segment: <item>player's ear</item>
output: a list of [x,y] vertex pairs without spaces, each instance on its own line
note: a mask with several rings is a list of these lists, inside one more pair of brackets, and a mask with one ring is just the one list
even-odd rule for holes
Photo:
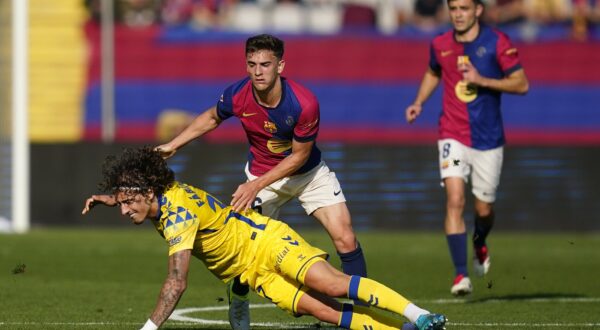
[[146,201],[150,203],[154,200],[155,196],[155,194],[153,190],[152,189],[148,189],[145,195],[146,199]]
[[282,58],[280,61],[279,59],[278,65],[278,69],[277,67],[278,74],[281,74],[283,71],[285,66],[285,62]]
[[484,5],[478,2],[476,2],[476,17],[479,18],[482,16],[484,8]]

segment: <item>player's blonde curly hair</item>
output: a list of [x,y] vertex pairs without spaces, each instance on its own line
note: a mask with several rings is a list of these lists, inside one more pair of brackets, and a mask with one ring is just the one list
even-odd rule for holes
[[113,155],[107,156],[102,166],[102,171],[103,179],[98,185],[99,189],[104,192],[116,193],[119,191],[125,191],[145,194],[152,192],[157,195],[162,194],[175,180],[174,173],[168,166],[166,162],[158,153],[148,146],[137,148],[124,148],[122,152],[118,157]]

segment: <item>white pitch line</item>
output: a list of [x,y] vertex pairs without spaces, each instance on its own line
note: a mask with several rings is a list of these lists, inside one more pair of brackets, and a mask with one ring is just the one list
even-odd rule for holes
[[519,298],[511,299],[493,298],[482,300],[474,300],[454,298],[450,299],[440,299],[424,300],[416,299],[415,302],[426,304],[453,304],[474,303],[472,302],[481,303],[489,303],[508,302],[512,301],[517,302],[523,302],[546,303],[550,302],[555,303],[595,303],[600,302],[600,297],[572,297],[568,298],[529,298],[517,299]]
[[[228,306],[210,306],[208,307],[186,308],[174,310],[169,320],[203,324],[223,325],[227,325],[229,321],[221,320],[208,320],[200,318],[186,316],[183,314],[216,311],[224,311],[228,309]],[[546,328],[544,327],[599,327],[600,323],[470,323],[448,322],[448,326],[497,327],[521,327],[525,326]],[[547,298],[533,298],[526,301],[541,302],[548,302],[552,301],[567,302],[600,302],[600,298],[559,298],[555,299]],[[297,328],[307,327],[310,324],[292,323],[252,322],[252,326],[274,327]],[[422,300],[421,303],[438,304],[450,304],[465,303],[469,301],[461,299],[437,299],[433,300]],[[266,308],[275,308],[275,304],[250,304],[251,309]],[[485,302],[495,302],[506,301],[501,299],[492,299]]]
[[[198,318],[185,316],[184,314],[201,312],[220,311],[228,310],[228,306],[211,306],[207,307],[175,309],[168,320],[197,323],[211,325],[229,325],[229,322],[225,320],[209,320]],[[252,322],[251,325],[255,326],[287,328],[300,327],[306,327],[307,323],[294,323],[286,322],[282,323],[268,322]],[[277,306],[273,304],[250,304],[250,308],[254,309],[263,308],[274,308]]]
[[542,328],[555,327],[565,328],[578,327],[592,327],[590,328],[600,327],[600,323],[474,323],[454,322],[450,322],[446,325],[453,326],[461,326],[484,327],[525,327],[523,326],[532,327],[538,327]]
[[[186,316],[185,314],[197,312],[223,311],[228,309],[228,306],[207,306],[209,307],[187,308],[178,309],[174,310],[169,320],[176,321],[185,324],[228,325],[228,321],[224,320],[210,320]],[[600,323],[471,323],[449,322],[450,326],[495,327],[523,327],[523,326],[544,328],[549,327],[589,327],[593,328],[600,327]],[[98,326],[140,325],[142,323],[130,322],[8,322],[0,321],[0,327],[9,326],[81,326],[85,327]],[[546,298],[516,299],[513,301],[524,301],[538,303],[556,302],[563,303],[595,303],[600,302],[600,297],[574,297],[572,298]],[[270,327],[301,328],[305,328],[311,325],[310,323],[296,323],[288,322],[284,323],[264,322],[251,323],[253,326]],[[466,299],[424,299],[415,301],[424,304],[460,304],[469,303],[470,301]],[[251,304],[250,307],[254,309],[267,308],[275,308],[275,304]],[[477,302],[480,303],[490,303],[506,302],[510,300],[498,298]]]

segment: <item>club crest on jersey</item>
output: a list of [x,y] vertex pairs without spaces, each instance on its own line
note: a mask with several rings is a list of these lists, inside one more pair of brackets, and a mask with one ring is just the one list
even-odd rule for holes
[[477,56],[481,58],[482,57],[487,53],[487,51],[485,47],[483,46],[481,46],[477,49],[476,54]]
[[294,122],[294,120],[292,116],[288,116],[286,120],[286,124],[289,126],[293,126]]
[[277,128],[275,123],[268,121],[264,121],[264,126],[263,126],[265,130],[266,131],[272,134],[276,133],[277,132]]

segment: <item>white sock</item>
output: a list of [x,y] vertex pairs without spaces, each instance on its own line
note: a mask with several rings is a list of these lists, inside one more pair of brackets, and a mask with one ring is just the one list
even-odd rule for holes
[[412,303],[409,303],[405,309],[403,313],[405,317],[409,319],[412,323],[415,323],[418,317],[424,314],[429,314],[430,312],[421,308],[417,306]]

